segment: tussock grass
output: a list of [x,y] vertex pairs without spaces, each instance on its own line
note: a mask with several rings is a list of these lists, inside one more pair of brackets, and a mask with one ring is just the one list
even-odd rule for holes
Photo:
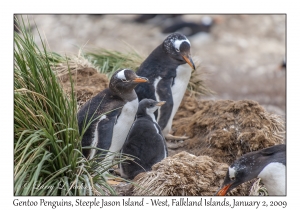
[[[93,64],[99,71],[101,73],[106,74],[110,78],[115,71],[121,68],[128,68],[137,71],[141,63],[147,58],[140,56],[136,51],[132,51],[125,53],[103,49],[100,49],[84,53],[84,56],[93,63]],[[191,96],[208,95],[215,93],[207,87],[204,79],[207,72],[202,71],[200,65],[196,65],[196,70],[193,71],[187,88],[190,92]]]
[[105,74],[110,78],[115,71],[122,68],[127,68],[136,71],[145,58],[141,57],[138,53],[133,51],[126,53],[124,53],[116,51],[104,49],[99,49],[88,52],[87,51],[84,55],[87,59],[93,61],[93,63],[99,71],[101,73]]
[[64,57],[54,52],[55,53],[50,53],[53,55],[53,59],[49,60],[51,61],[52,70],[56,73],[57,77],[61,77],[65,75],[67,75],[71,72],[87,68],[93,68],[100,72],[100,70],[93,64],[91,60],[87,59],[87,57],[85,57],[81,49],[80,48],[77,55],[67,56]]
[[249,195],[252,196],[266,196],[268,195],[268,191],[267,190],[261,182],[261,180],[262,179],[258,178],[257,179],[253,184],[250,190],[250,191]]
[[[88,195],[112,195],[116,194],[114,190],[105,180],[104,174],[108,169],[112,167],[110,163],[104,159],[101,162],[97,161],[97,155],[93,160],[88,160],[82,156],[81,140],[82,136],[78,133],[77,116],[77,103],[74,93],[67,97],[58,82],[56,74],[52,71],[53,63],[58,63],[63,60],[61,56],[48,52],[44,43],[40,50],[36,44],[30,30],[26,29],[24,19],[21,19],[18,23],[20,33],[14,33],[14,144],[14,194],[17,195]],[[27,21],[28,29],[31,22]],[[115,164],[119,164],[117,160]]]

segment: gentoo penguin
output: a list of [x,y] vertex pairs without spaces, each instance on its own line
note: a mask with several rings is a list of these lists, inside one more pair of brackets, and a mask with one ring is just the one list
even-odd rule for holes
[[[160,26],[166,22],[167,21],[169,21],[173,19],[177,19],[179,17],[183,15],[181,14],[144,14],[137,16],[134,20],[135,22],[140,23],[154,23],[156,25],[160,25]],[[172,22],[174,22],[173,20]]]
[[[82,144],[83,147],[88,147],[92,146],[113,152],[118,152],[122,147],[125,141],[126,137],[135,118],[138,107],[138,99],[134,89],[139,83],[144,83],[148,81],[147,78],[137,76],[132,70],[127,69],[123,69],[115,72],[110,80],[109,87],[98,94],[89,101],[83,105],[77,115],[80,134],[83,133]],[[95,154],[102,151],[91,149],[83,149],[84,156],[90,159],[94,157]],[[114,156],[110,156],[112,160]]]
[[151,167],[156,163],[167,157],[168,153],[166,144],[164,136],[163,136],[160,128],[155,119],[154,112],[161,106],[165,103],[164,101],[158,102],[151,99],[144,99],[140,101],[137,113],[137,117],[132,126],[130,130],[121,152],[123,154],[127,154],[134,157],[134,161],[125,161],[120,164],[120,170],[121,176],[128,179],[132,179],[138,174],[142,172],[151,170]]
[[201,20],[201,22],[199,23],[195,22],[179,21],[176,22],[167,26],[162,29],[162,33],[168,33],[179,32],[185,35],[186,36],[192,36],[200,32],[209,33],[211,28],[214,24],[214,20],[210,17],[208,16],[204,16]]
[[230,166],[228,170],[223,184],[220,190],[215,194],[223,196],[228,192],[244,182],[251,180],[255,178],[261,178],[261,179],[268,191],[269,195],[286,195],[286,144],[280,144],[257,151],[245,154],[241,158],[237,160]]
[[173,137],[170,133],[173,119],[176,112],[177,111],[185,92],[190,79],[191,73],[195,68],[195,66],[192,60],[190,52],[190,42],[184,35],[177,33],[173,33],[166,38],[145,60],[137,71],[137,75],[149,78],[149,83],[145,83],[140,85],[135,88],[137,94],[140,102],[144,97],[158,101],[166,101],[165,105],[155,113],[158,123],[162,130],[163,135],[167,138],[171,138]]

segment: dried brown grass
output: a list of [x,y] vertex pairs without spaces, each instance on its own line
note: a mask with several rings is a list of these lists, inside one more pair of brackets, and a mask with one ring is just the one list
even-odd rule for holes
[[[96,95],[100,92],[108,87],[109,82],[107,76],[103,74],[98,73],[96,69],[92,68],[85,68],[81,69],[77,69],[76,71],[72,71],[71,73],[71,77],[74,82],[74,90],[76,94],[78,107],[79,108],[86,102],[91,98]],[[62,86],[64,90],[68,95],[72,89],[71,90],[70,76],[67,74],[60,76],[60,81]]]
[[[214,158],[214,160],[231,164],[234,160],[238,158],[243,154],[261,149],[278,144],[283,143],[284,124],[282,119],[277,115],[266,112],[257,102],[249,100],[234,101],[228,100],[222,100],[218,101],[201,101],[195,110],[191,109],[196,102],[191,105],[184,103],[178,113],[179,117],[177,117],[173,124],[174,134],[179,136],[184,135],[191,137],[184,142],[182,147],[178,149],[175,153],[182,151],[186,151],[198,156],[203,155],[207,155]],[[196,113],[188,116],[190,117],[182,117],[183,107],[190,112]]]
[[[210,156],[196,156],[183,151],[173,156],[167,158],[156,164],[152,167],[152,171],[142,173],[136,176],[134,180],[139,187],[133,187],[133,195],[143,196],[147,195],[168,196],[211,196],[215,194],[221,185],[228,169],[228,164],[214,161]],[[239,187],[231,191],[228,195],[248,195],[248,191],[249,187],[244,187],[248,184],[244,184]]]
[[70,78],[72,78],[73,83],[78,105],[78,109],[86,102],[91,98],[103,90],[108,88],[109,80],[105,74],[100,74],[96,68],[91,62],[81,55],[80,51],[77,56],[74,56],[62,63],[57,63],[53,66],[53,70],[56,74],[64,91],[69,96],[72,89],[71,86]]

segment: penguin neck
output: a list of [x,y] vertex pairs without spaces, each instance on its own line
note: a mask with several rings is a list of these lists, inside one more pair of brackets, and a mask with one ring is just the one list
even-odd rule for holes
[[137,97],[137,95],[134,89],[128,90],[120,89],[122,90],[118,89],[113,89],[114,94],[118,96],[125,101],[131,101],[136,99]]
[[154,113],[147,112],[147,110],[145,111],[141,113],[142,112],[137,112],[137,118],[145,117],[149,120],[153,121],[153,122],[157,123],[157,121],[156,121]]
[[156,123],[156,121],[154,113],[151,113],[147,112],[147,116],[149,116],[150,117],[152,121]]

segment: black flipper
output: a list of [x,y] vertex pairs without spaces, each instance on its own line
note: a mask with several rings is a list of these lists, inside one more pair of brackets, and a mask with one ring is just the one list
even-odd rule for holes
[[[109,150],[110,147],[112,142],[111,142],[113,134],[114,125],[116,124],[117,118],[119,115],[122,109],[121,108],[116,110],[115,110],[107,114],[105,119],[102,120],[98,123],[97,128],[98,138],[97,148],[100,148],[104,150]],[[96,154],[101,153],[103,153],[105,156],[107,152],[104,152],[100,150],[97,150]]]
[[172,112],[173,108],[173,98],[172,94],[171,87],[173,80],[173,78],[169,78],[167,79],[163,78],[158,82],[157,87],[157,93],[159,97],[159,101],[166,101],[166,102],[160,109],[160,117],[158,121],[158,123],[162,130],[165,128],[168,122]]
[[281,144],[279,145],[273,146],[265,149],[261,151],[261,154],[264,156],[269,156],[275,154],[273,153],[278,153],[280,151],[285,152],[286,150],[286,146],[285,144]]

